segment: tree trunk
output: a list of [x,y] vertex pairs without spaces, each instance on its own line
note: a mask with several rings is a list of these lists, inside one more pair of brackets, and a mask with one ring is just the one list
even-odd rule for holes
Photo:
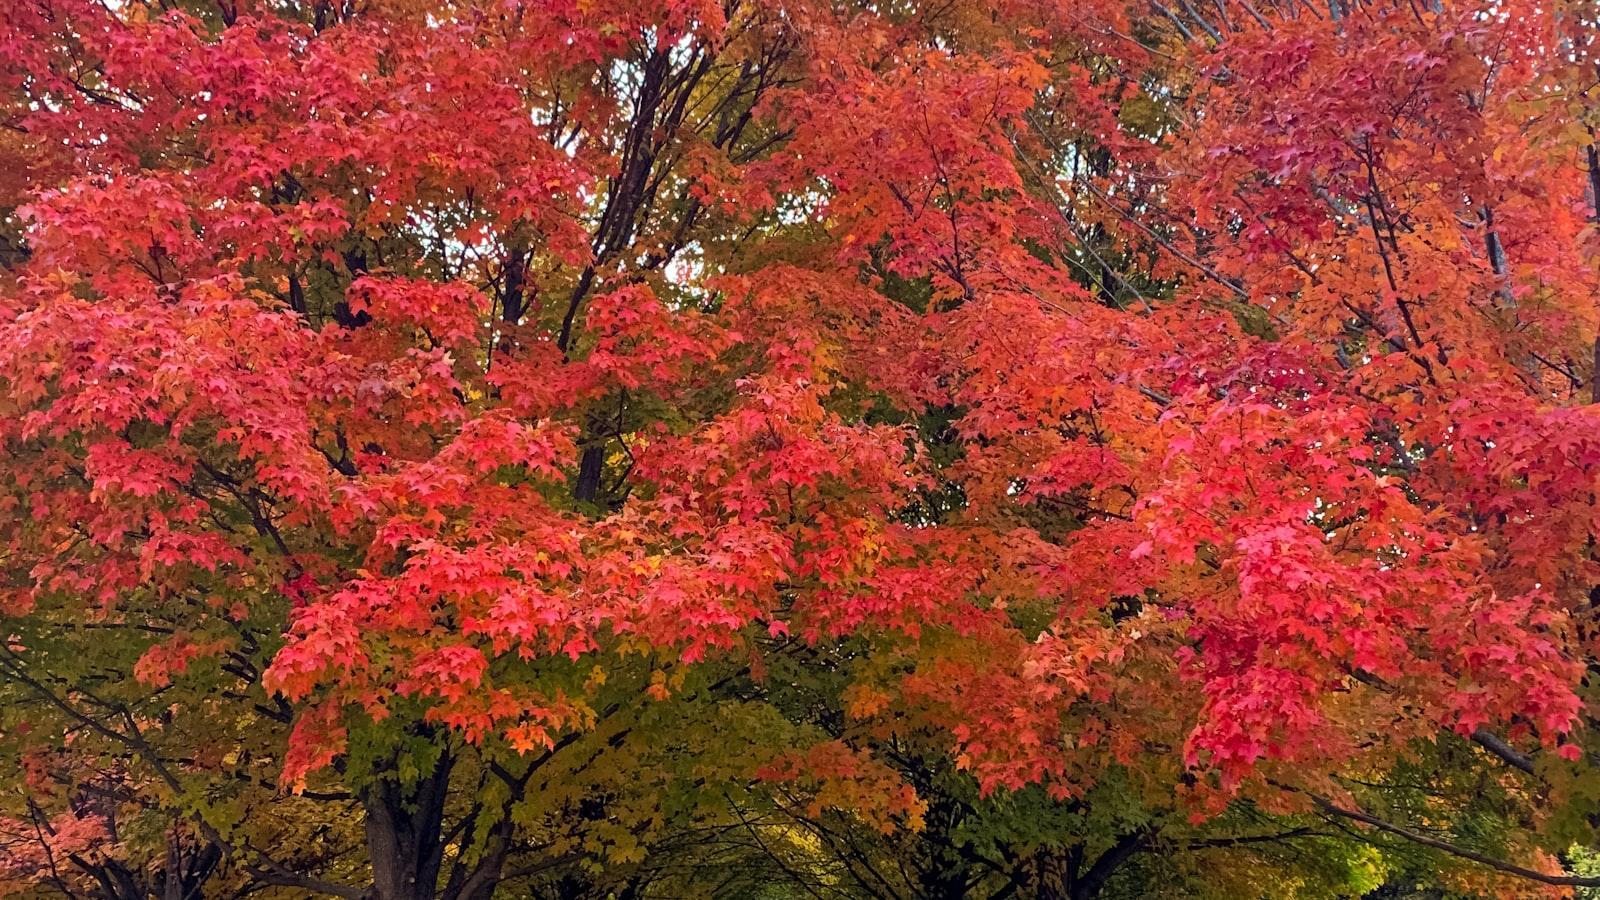
[[495,827],[481,858],[470,870],[459,862],[454,866],[446,885],[440,896],[445,900],[490,900],[502,876],[506,859],[515,831],[515,824],[511,817],[511,804],[508,800],[501,820]]
[[453,761],[447,752],[438,762],[433,772],[414,785],[407,787],[394,780],[382,779],[363,792],[366,837],[373,878],[372,894],[375,900],[432,900],[436,895],[443,851],[442,820]]

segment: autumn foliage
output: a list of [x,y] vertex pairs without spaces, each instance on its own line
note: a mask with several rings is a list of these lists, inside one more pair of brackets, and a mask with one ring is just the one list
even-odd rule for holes
[[850,1],[832,0],[0,0],[0,894],[112,897],[673,897],[1346,896],[1427,886],[1484,896],[1560,896],[1600,882],[1584,868],[1600,822],[1600,747],[1590,672],[1600,663],[1600,311],[1597,9],[1581,0]]

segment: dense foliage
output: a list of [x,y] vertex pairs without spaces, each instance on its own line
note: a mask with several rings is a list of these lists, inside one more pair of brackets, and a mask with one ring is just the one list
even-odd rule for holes
[[1599,885],[1600,745],[1590,671],[1600,664],[1600,279],[1597,10],[1570,0],[0,0],[0,893],[47,897],[606,898],[1564,896]]

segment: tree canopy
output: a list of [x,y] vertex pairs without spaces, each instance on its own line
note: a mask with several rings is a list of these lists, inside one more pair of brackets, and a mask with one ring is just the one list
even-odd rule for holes
[[0,895],[108,898],[644,898],[1561,897],[1600,887],[1600,697],[1600,143],[1600,8],[1576,0],[2,0],[0,31]]

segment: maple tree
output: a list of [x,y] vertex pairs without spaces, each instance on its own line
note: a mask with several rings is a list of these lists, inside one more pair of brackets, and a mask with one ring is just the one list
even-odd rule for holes
[[486,898],[503,886],[563,896],[1090,896],[1180,884],[1193,895],[1341,895],[1406,881],[1496,897],[1600,885],[1577,871],[1600,817],[1589,669],[1596,664],[1600,174],[1591,6],[1582,2],[1220,0],[1170,3],[354,0],[18,0],[0,5],[0,616],[1,887],[46,895]]

